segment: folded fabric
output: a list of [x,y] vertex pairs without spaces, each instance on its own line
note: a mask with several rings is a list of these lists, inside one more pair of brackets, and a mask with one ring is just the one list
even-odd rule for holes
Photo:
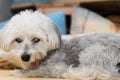
[[71,33],[72,34],[79,34],[84,33],[99,32],[111,32],[116,33],[116,30],[117,28],[114,23],[113,23],[109,20],[92,11],[89,10],[81,7],[76,7],[76,5],[73,9],[72,18]]
[[[84,29],[84,23],[86,22],[86,18],[88,14],[88,10],[84,10],[84,8],[75,7],[77,6],[73,7],[72,16],[71,16],[72,18],[71,18],[71,29],[70,29],[70,32],[71,34],[80,34],[80,33],[83,33],[84,30],[83,30]],[[84,11],[83,11],[84,10]]]

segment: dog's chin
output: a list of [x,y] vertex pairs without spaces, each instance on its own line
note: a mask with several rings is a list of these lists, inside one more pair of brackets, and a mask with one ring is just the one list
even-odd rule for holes
[[20,68],[26,70],[30,69],[34,69],[38,68],[40,64],[40,60],[36,60],[33,62],[29,62],[25,64],[24,65],[24,62],[22,66],[19,66]]
[[30,65],[29,69],[35,69],[39,67],[40,63],[40,61],[39,60],[35,60],[35,61],[30,63]]

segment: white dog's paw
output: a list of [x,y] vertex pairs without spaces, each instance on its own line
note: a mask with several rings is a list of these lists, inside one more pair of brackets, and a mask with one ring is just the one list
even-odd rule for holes
[[15,71],[11,71],[9,75],[11,76],[18,77],[30,77],[24,73],[28,72],[26,71],[28,70],[13,70]]

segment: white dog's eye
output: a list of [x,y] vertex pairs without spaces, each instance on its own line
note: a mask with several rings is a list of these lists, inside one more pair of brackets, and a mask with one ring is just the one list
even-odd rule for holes
[[38,43],[40,40],[40,39],[36,37],[32,39],[33,44],[34,43]]
[[17,38],[14,40],[18,43],[21,43],[22,41],[22,39],[18,38]]

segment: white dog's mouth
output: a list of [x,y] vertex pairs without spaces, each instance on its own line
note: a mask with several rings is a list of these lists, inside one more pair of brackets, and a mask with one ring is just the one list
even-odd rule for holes
[[39,64],[40,64],[39,60],[35,60],[35,61],[31,63],[30,69],[34,69],[38,68]]

